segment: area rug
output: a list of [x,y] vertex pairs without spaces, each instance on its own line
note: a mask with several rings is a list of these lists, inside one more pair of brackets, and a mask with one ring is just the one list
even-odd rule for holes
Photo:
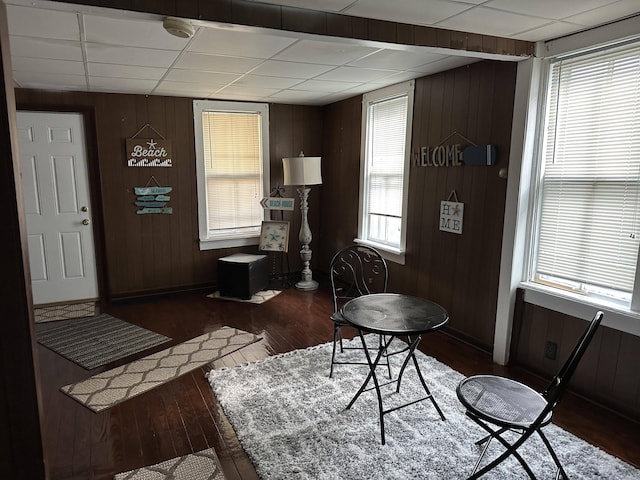
[[[377,401],[374,391],[364,392],[349,411],[345,407],[359,387],[368,371],[366,366],[341,365],[332,379],[328,378],[332,344],[323,345],[272,357],[245,366],[212,370],[207,377],[225,413],[231,422],[241,443],[262,479],[341,479],[401,479],[443,480],[468,478],[478,457],[479,449],[474,442],[484,436],[484,431],[466,417],[455,393],[456,386],[464,376],[432,358],[417,351],[418,362],[429,386],[447,419],[443,422],[428,400],[385,415],[386,445],[381,445]],[[552,424],[546,427],[547,434],[572,480],[615,479],[640,479],[640,471]],[[555,478],[555,468],[542,443],[537,438],[528,440],[519,451],[531,466],[537,478]],[[384,395],[385,409],[398,401],[419,398],[421,386],[411,365],[405,373],[400,394],[390,385]],[[528,478],[516,460],[508,459],[486,477],[500,480]],[[489,460],[501,450],[498,442],[491,442]],[[393,371],[398,372],[399,366],[395,363]]]
[[102,314],[94,317],[80,318],[35,324],[36,340],[41,344],[88,370],[96,368],[122,358],[170,341],[170,338],[106,314]]
[[118,474],[114,476],[114,480],[224,480],[225,478],[221,466],[213,448],[201,451],[169,460],[150,466],[140,468]]
[[34,323],[40,323],[68,319],[96,316],[96,302],[83,302],[81,303],[61,304],[46,306],[34,306]]
[[260,304],[265,302],[273,298],[282,292],[279,290],[263,290],[265,291],[260,291],[255,294],[249,299],[244,299],[233,297],[226,297],[221,296],[219,290],[211,294],[207,295],[208,298],[213,298],[240,302],[249,303]]
[[234,328],[225,326],[217,330],[207,333],[125,365],[99,373],[83,381],[61,387],[62,391],[95,412],[99,412],[165,383],[206,364],[260,340],[259,336]]

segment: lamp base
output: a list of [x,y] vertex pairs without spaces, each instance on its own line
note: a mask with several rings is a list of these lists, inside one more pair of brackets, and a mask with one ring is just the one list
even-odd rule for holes
[[313,280],[305,280],[303,279],[298,282],[295,285],[297,289],[304,291],[312,291],[317,290],[319,285],[317,281]]

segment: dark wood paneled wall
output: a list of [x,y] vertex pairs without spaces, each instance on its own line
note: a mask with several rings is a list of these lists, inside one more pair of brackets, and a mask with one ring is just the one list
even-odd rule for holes
[[[104,295],[114,298],[149,294],[214,285],[217,278],[217,259],[241,249],[229,249],[200,251],[198,243],[196,172],[192,98],[86,93],[58,93],[17,90],[18,108],[92,111],[95,122],[95,132],[88,131],[89,136],[95,135],[95,146],[88,154],[95,173],[93,187],[99,191],[99,205],[93,205],[104,221],[97,229],[99,241],[103,246]],[[296,155],[302,150],[308,155],[321,155],[322,137],[322,120],[320,107],[272,105],[270,109],[270,161],[272,186],[282,182],[282,157]],[[173,143],[173,168],[133,168],[126,165],[125,141],[147,124]],[[173,187],[169,204],[174,209],[171,215],[137,215],[133,187],[146,185],[153,175],[160,185]],[[284,216],[292,222],[290,269],[295,272],[301,268],[298,252],[297,232],[300,227],[300,211],[296,210]],[[311,230],[317,230],[318,220],[317,212],[310,216]],[[139,133],[141,137],[158,137],[153,130],[146,129]],[[257,247],[245,247],[242,251],[257,253]],[[295,189],[288,186],[287,195],[296,196]]]
[[[637,421],[640,421],[640,376],[637,371],[640,360],[640,337],[606,327],[601,326],[580,364],[572,381],[572,390]],[[520,291],[518,297],[512,345],[511,362],[546,378],[551,378],[559,369],[572,350],[587,325],[586,321],[524,302]],[[545,357],[545,344],[548,340],[557,343],[557,355],[555,361]]]
[[25,224],[20,182],[14,95],[12,81],[6,8],[5,3],[0,3],[0,97],[4,99],[0,103],[0,206],[0,248],[2,252],[2,265],[0,279],[0,304],[2,324],[2,334],[0,338],[0,468],[2,478],[20,478],[38,480],[45,478],[45,465],[41,431],[41,408],[33,332],[33,314],[31,308],[31,292]]
[[[516,66],[510,63],[484,61],[468,66],[416,80],[412,148],[416,153],[421,146],[439,146],[451,133],[458,132],[478,144],[491,144],[497,146],[498,158],[495,166],[423,167],[412,164],[410,174],[406,265],[390,264],[390,290],[428,297],[442,304],[450,312],[449,330],[487,350],[492,349],[495,319],[506,188],[506,181],[498,176],[499,169],[508,167]],[[357,219],[361,116],[361,96],[325,108],[325,150],[328,161],[324,172],[332,187],[323,191],[323,212],[320,229],[323,233],[321,262],[327,266],[332,254],[357,236]],[[439,231],[439,201],[446,200],[454,189],[459,200],[464,203],[464,221],[462,236]],[[443,144],[466,143],[463,139],[453,138]]]

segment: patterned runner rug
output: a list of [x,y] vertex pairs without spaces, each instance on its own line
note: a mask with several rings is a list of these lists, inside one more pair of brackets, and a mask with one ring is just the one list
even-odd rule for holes
[[115,475],[113,480],[224,480],[225,478],[218,459],[213,449],[208,449],[196,453],[190,454],[169,460],[150,466],[140,468]]
[[102,314],[94,317],[80,318],[35,324],[36,340],[41,344],[88,370],[90,370],[127,356],[170,341],[170,338],[106,314]]
[[260,340],[259,336],[234,328],[225,326],[217,330],[194,338],[182,343],[122,366],[99,373],[83,381],[61,387],[62,391],[95,412],[101,411],[176,378],[197,368]]
[[34,319],[35,323],[40,323],[59,320],[94,316],[98,313],[95,302],[81,302],[83,303],[63,304],[44,306],[34,306]]

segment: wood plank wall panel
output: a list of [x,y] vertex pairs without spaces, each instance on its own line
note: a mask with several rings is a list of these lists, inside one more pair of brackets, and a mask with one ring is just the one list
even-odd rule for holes
[[336,251],[351,244],[357,233],[360,161],[361,107],[361,97],[357,96],[324,107],[324,124],[325,128],[323,169],[322,210],[320,220],[320,236],[316,236],[316,249],[318,261],[318,270],[328,273],[330,262]]
[[[331,161],[323,155],[323,145],[322,140],[324,132],[322,111],[321,107],[272,104],[270,108],[270,175],[272,188],[278,185],[283,186],[283,173],[282,158],[296,156],[302,151],[307,156],[323,156],[321,163],[323,177]],[[299,196],[296,186],[286,186],[284,197],[295,198],[295,207],[293,211],[271,211],[271,218],[275,220],[283,219],[290,222],[289,251],[287,255],[290,272],[301,272],[299,232],[301,225],[301,216]],[[311,186],[308,203],[309,204],[308,219],[313,238],[310,247],[312,251],[311,269],[315,270],[318,263],[318,246],[322,240],[320,224],[321,213],[325,208],[322,202],[322,196],[328,182],[323,178],[323,185]],[[280,259],[278,254],[270,253],[276,272],[280,267]],[[284,267],[285,271],[287,264],[285,260]]]
[[[69,92],[65,93],[17,90],[20,109],[93,109],[95,118],[97,150],[88,155],[99,171],[101,204],[104,238],[98,239],[104,243],[106,289],[104,295],[111,298],[127,297],[209,286],[213,287],[217,280],[217,258],[239,251],[257,253],[257,247],[200,251],[198,241],[196,174],[192,98]],[[322,116],[320,107],[271,105],[270,158],[272,186],[282,183],[282,157],[295,155],[302,150],[309,155],[322,155]],[[125,140],[133,136],[148,123],[173,144],[173,168],[132,168],[126,166]],[[173,209],[173,215],[136,215],[134,187],[147,185],[153,175],[160,185],[173,187],[169,204]],[[292,273],[300,270],[298,233],[301,219],[300,211],[298,207],[292,212],[287,212],[284,217],[292,222],[289,260]],[[313,233],[319,234],[321,186],[312,188],[310,222]],[[159,137],[153,130],[147,128],[139,132],[139,138]],[[287,187],[287,195],[297,197],[294,187]]]
[[[636,421],[640,420],[640,377],[636,368],[640,362],[640,338],[605,326],[601,326],[577,370],[571,385],[571,389]],[[586,321],[579,319],[535,305],[524,302],[519,294],[517,313],[514,319],[514,335],[511,354],[511,363],[522,367],[545,378],[550,379],[557,372],[568,356],[587,325]],[[544,350],[546,341],[556,342],[558,346],[556,361],[544,357]]]
[[[424,167],[412,164],[410,175],[406,265],[390,264],[390,290],[427,297],[442,304],[449,311],[451,319],[448,328],[457,335],[489,351],[493,342],[501,245],[506,189],[506,181],[498,177],[498,171],[508,165],[516,66],[510,63],[484,61],[469,66],[418,79],[416,83],[412,148],[417,153],[421,146],[439,146],[452,132],[458,132],[478,144],[492,144],[497,146],[498,160],[496,166]],[[321,229],[324,233],[322,261],[327,263],[333,253],[356,237],[361,109],[361,96],[325,108],[325,150],[331,157],[329,178],[333,188],[329,191],[325,187],[323,204],[328,207],[321,220]],[[439,202],[447,199],[452,190],[456,191],[459,200],[464,203],[464,223],[462,236],[439,231]],[[462,138],[453,138],[443,144],[466,143]],[[358,150],[341,150],[346,144]]]
[[41,480],[47,476],[41,431],[43,420],[39,383],[38,360],[34,353],[35,349],[32,303],[24,211],[19,172],[19,158],[15,111],[15,101],[11,68],[6,7],[3,2],[0,6],[0,94],[3,99],[0,105],[0,206],[0,248],[2,252],[2,274],[0,282],[0,304],[2,311],[2,333],[0,341],[0,469],[3,478]]

